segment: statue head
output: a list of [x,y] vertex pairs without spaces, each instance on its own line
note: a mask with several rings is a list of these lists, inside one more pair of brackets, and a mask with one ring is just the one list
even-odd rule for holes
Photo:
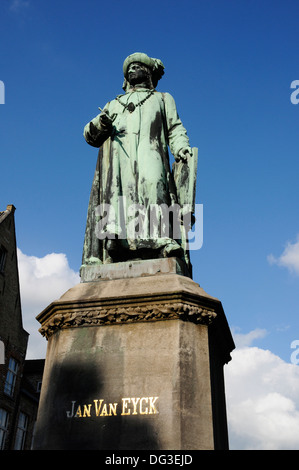
[[[161,60],[150,57],[143,53],[135,53],[128,56],[125,60],[123,64],[124,81],[123,88],[126,91],[130,86],[129,74],[132,70],[132,64],[139,64],[139,73],[143,73],[149,88],[156,88],[159,79],[163,76],[164,72],[164,66]],[[135,77],[134,75],[133,79],[134,81]]]

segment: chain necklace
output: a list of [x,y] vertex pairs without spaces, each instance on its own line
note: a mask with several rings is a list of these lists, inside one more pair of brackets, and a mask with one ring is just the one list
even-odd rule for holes
[[116,97],[116,100],[126,109],[131,113],[135,110],[136,107],[140,106],[153,94],[155,90],[151,90],[146,97],[135,105],[133,102],[131,102],[127,104],[122,103],[118,97]]

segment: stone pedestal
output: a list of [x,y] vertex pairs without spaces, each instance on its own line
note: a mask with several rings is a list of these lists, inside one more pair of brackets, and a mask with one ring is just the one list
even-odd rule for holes
[[228,362],[234,345],[220,301],[207,295],[202,288],[191,279],[178,273],[181,268],[176,260],[168,260],[168,269],[162,262],[161,269],[157,268],[155,259],[155,268],[149,269],[148,263],[142,273],[142,262],[135,262],[131,267],[130,276],[123,278],[122,266],[114,266],[107,275],[107,269],[101,273],[90,272],[88,276],[102,280],[82,282],[68,291],[58,300],[49,305],[37,318],[42,325],[41,331],[48,339],[48,345],[34,445],[34,449],[99,450],[197,450],[228,449],[228,444],[223,369],[224,364]]

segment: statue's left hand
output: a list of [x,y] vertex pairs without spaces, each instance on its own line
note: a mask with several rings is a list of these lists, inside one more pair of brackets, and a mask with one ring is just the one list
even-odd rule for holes
[[191,153],[189,148],[185,148],[180,150],[175,158],[175,159],[177,162],[182,161],[183,163],[187,163],[188,159],[192,157],[192,153]]

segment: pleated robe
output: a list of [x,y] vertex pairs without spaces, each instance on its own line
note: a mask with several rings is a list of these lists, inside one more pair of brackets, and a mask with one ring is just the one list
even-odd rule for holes
[[[151,207],[164,204],[169,207],[177,204],[177,194],[169,158],[168,147],[175,157],[182,148],[190,148],[187,133],[178,115],[174,98],[168,93],[162,93],[155,90],[139,89],[119,96],[105,105],[104,111],[114,117],[112,135],[108,135],[106,131],[101,125],[99,114],[91,121],[97,132],[91,132],[89,122],[84,129],[84,136],[87,143],[100,149],[90,196],[82,260],[83,265],[114,262],[107,248],[107,239],[120,239],[127,257],[137,258],[142,250],[142,257],[172,256],[174,252],[178,253],[180,242],[179,237],[173,238],[171,221],[165,236],[162,225],[166,222],[156,217],[153,231],[153,220],[149,224]],[[138,222],[143,221],[132,234],[132,227],[135,223],[133,215],[135,207],[143,207],[138,213]],[[126,105],[132,102],[135,108],[131,113]],[[108,213],[103,211],[108,207]]]

